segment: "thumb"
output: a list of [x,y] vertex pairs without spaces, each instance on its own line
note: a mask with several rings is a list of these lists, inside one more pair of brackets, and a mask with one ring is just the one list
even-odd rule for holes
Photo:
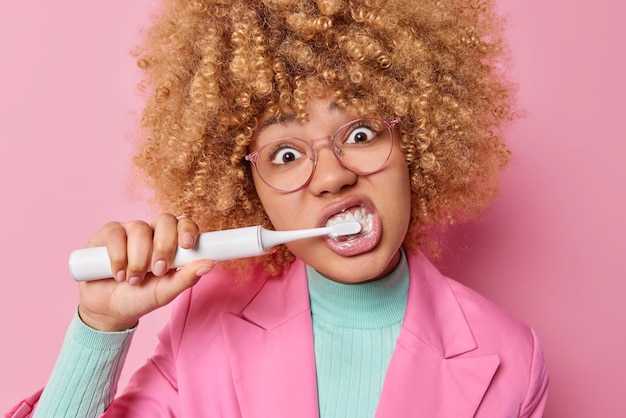
[[213,268],[215,264],[212,260],[199,260],[190,263],[173,272],[169,278],[166,276],[160,278],[157,289],[156,289],[158,304],[163,306],[169,303],[185,290],[197,284],[201,277],[209,273]]

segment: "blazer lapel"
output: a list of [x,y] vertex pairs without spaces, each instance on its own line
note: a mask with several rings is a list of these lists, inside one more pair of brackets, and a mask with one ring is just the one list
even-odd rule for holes
[[297,262],[284,275],[274,278],[270,278],[255,297],[240,315],[232,314],[223,314],[222,323],[239,404],[243,417],[319,417],[312,327],[305,269],[303,263]]
[[456,418],[473,417],[500,363],[498,355],[477,356],[463,355],[475,350],[477,346],[460,306],[447,281],[422,254],[408,255],[410,282],[406,317],[387,371],[377,415],[379,417],[400,417]]
[[[460,306],[447,281],[422,254],[407,255],[411,275],[406,316],[385,379],[377,414],[381,418],[423,417],[432,418],[458,418],[473,417],[500,363],[498,355],[471,356],[477,346]],[[298,260],[284,275],[269,279],[241,314],[223,314],[222,323],[239,404],[243,417],[319,417],[313,336],[305,268]]]

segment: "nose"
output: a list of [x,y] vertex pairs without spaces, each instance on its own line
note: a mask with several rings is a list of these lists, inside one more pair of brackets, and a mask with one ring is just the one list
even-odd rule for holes
[[320,195],[328,193],[334,194],[339,192],[345,188],[355,184],[358,175],[349,170],[342,165],[333,150],[334,144],[324,141],[326,145],[318,147],[315,170],[311,179],[308,185],[309,190],[316,195]]

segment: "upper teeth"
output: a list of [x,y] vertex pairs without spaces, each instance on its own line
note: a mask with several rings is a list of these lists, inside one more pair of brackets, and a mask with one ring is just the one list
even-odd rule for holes
[[360,208],[356,210],[345,211],[332,217],[326,222],[326,226],[332,226],[336,224],[341,223],[353,221],[358,221],[361,225],[361,234],[364,234],[370,232],[372,228],[372,214],[368,213],[364,208]]

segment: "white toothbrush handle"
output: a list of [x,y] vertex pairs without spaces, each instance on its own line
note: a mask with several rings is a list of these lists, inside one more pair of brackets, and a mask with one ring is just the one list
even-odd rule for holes
[[[354,221],[327,227],[290,231],[277,231],[267,230],[259,226],[254,226],[227,230],[208,232],[200,234],[195,247],[191,249],[178,248],[171,267],[176,268],[181,267],[192,261],[200,259],[210,259],[214,261],[221,261],[262,255],[271,247],[296,240],[330,234],[345,235],[358,233],[361,228],[359,223]],[[70,255],[69,260],[70,273],[76,281],[82,281],[95,280],[113,277],[106,247],[91,247],[73,251]]]
[[[179,268],[192,261],[200,259],[208,259],[219,261],[263,255],[266,251],[261,242],[261,226],[255,226],[242,228],[204,233],[199,235],[196,246],[191,249],[178,248],[171,268]],[[84,281],[95,280],[113,277],[106,247],[91,247],[73,251],[70,255],[69,260],[70,273],[76,281]]]

